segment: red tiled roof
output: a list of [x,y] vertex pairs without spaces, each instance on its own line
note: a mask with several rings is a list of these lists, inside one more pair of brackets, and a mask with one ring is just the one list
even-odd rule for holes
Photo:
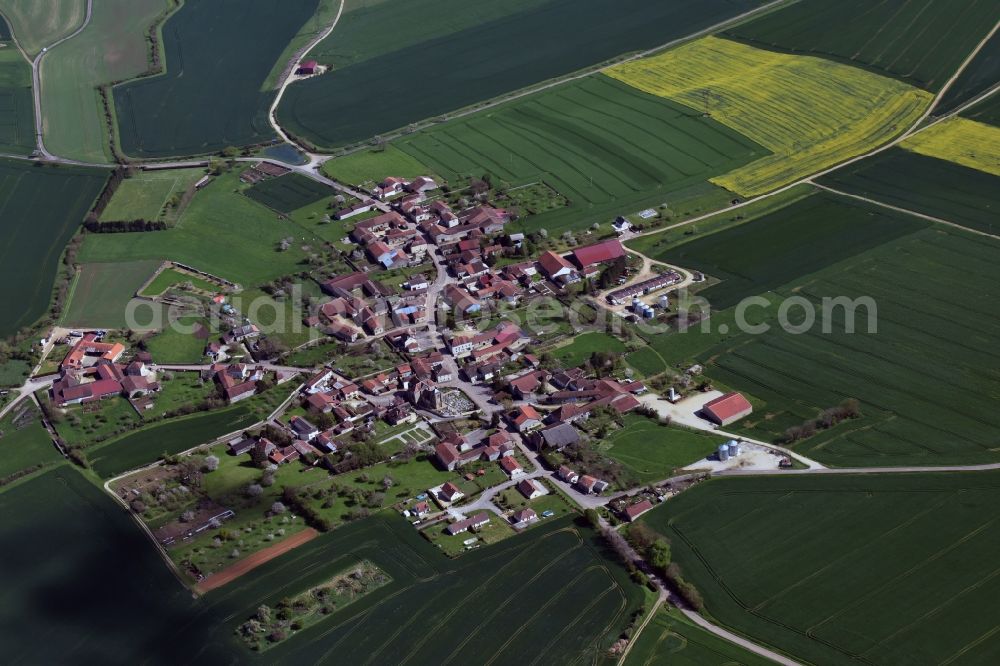
[[565,258],[551,251],[546,251],[539,257],[538,262],[547,275],[552,275],[558,272],[562,269],[574,270],[573,265],[568,262]]
[[720,421],[724,421],[753,407],[740,393],[732,392],[719,397],[710,401],[704,405],[703,409],[714,416]]
[[643,513],[653,508],[653,506],[650,500],[646,499],[642,501],[626,507],[625,512],[626,516],[631,520],[637,517]]
[[615,239],[610,239],[596,244],[577,249],[573,253],[574,260],[580,268],[585,268],[589,266],[614,260],[614,259],[625,256],[625,250],[619,241]]

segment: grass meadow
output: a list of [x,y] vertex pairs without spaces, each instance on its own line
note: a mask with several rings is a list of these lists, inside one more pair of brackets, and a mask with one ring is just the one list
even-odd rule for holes
[[50,466],[63,460],[55,447],[51,438],[38,417],[38,411],[32,403],[26,402],[15,408],[0,421],[0,480],[37,465]]
[[91,21],[80,34],[47,52],[42,61],[40,74],[44,83],[42,88],[43,131],[46,148],[59,156],[90,162],[112,162],[108,128],[98,86],[134,77],[148,70],[149,48],[146,32],[154,19],[167,9],[168,3],[163,0],[105,0],[94,4]]
[[61,319],[62,324],[69,327],[126,328],[126,308],[139,289],[161,264],[155,260],[137,260],[139,261],[92,264],[83,264],[71,285],[69,300]]
[[376,183],[388,176],[395,176],[405,178],[413,178],[424,175],[433,175],[428,167],[414,157],[391,144],[387,144],[382,150],[371,149],[359,151],[346,156],[333,159],[323,163],[322,170],[325,175],[340,182],[358,186],[367,183]]
[[145,296],[160,296],[169,289],[178,285],[189,284],[200,290],[208,292],[215,292],[219,290],[218,285],[189,273],[183,272],[173,268],[168,268],[158,273],[143,289],[141,293]]
[[261,90],[275,63],[286,47],[316,10],[318,0],[291,3],[268,0],[247,3],[240,0],[188,0],[165,23],[162,30],[166,69],[165,75],[131,81],[114,87],[114,94],[122,152],[134,158],[150,158],[203,154],[217,151],[229,146],[239,146],[270,141],[275,136],[265,117],[275,92]]
[[[501,3],[471,3],[464,0],[394,0],[355,6],[345,13],[334,32],[309,54],[333,70],[288,88],[278,109],[279,122],[293,134],[325,149],[359,143],[379,135],[591,66],[626,53],[648,49],[692,33],[764,3],[760,1],[711,0],[649,3],[642,0],[593,0],[583,3],[566,0],[513,0]],[[392,81],[394,98],[406,102],[386,103],[383,82]],[[426,95],[431,80],[436,93]]]
[[57,3],[41,2],[34,0],[0,0],[0,9],[9,23],[21,47],[32,59],[46,46],[72,33],[83,23],[86,13],[86,0],[61,0]]
[[1000,543],[1000,531],[993,508],[1000,499],[1000,474],[994,471],[951,474],[767,477],[711,480],[668,501],[643,517],[642,521],[671,539],[673,558],[702,593],[709,613],[717,622],[806,663],[829,664],[879,663],[889,666],[922,663],[992,664],[1000,647],[995,628],[1000,619],[995,600],[1000,588],[995,552]]
[[909,137],[900,144],[904,148],[925,155],[953,162],[1000,177],[1000,127],[959,117],[954,117],[937,124]]
[[102,170],[73,167],[34,166],[30,163],[0,159],[0,228],[4,241],[0,246],[0,306],[5,314],[0,321],[0,336],[9,335],[37,320],[47,310],[63,250],[82,223],[86,213],[106,182],[107,173]]
[[746,650],[699,627],[685,617],[675,607],[661,607],[633,644],[623,666],[770,666],[773,662]]
[[706,114],[770,150],[770,155],[711,180],[718,185],[747,197],[761,194],[802,178],[875,147],[896,136],[916,122],[933,97],[929,93],[893,79],[820,58],[796,56],[751,47],[731,40],[708,36],[652,57],[633,61],[607,70],[607,74],[643,91],[669,99]]
[[[166,230],[144,233],[88,234],[81,248],[80,259],[84,262],[116,262],[143,259],[174,260],[249,287],[301,270],[300,263],[308,254],[303,246],[318,247],[323,242],[319,237],[302,235],[303,230],[279,219],[278,214],[241,194],[238,174],[232,171],[217,178],[196,194],[175,225]],[[283,253],[278,247],[281,240],[290,236],[296,238],[296,243]]]
[[997,224],[997,212],[1000,208],[1000,177],[953,162],[926,156],[899,148],[895,148],[822,177],[818,182],[833,188],[938,218],[977,230],[990,232]]
[[975,0],[909,0],[905,2],[872,3],[867,0],[847,0],[833,4],[822,0],[803,0],[731,29],[723,33],[764,48],[825,57],[899,79],[933,92],[941,88],[990,29],[997,19],[995,6]]
[[664,426],[653,420],[640,415],[626,415],[625,427],[612,433],[601,441],[601,447],[604,452],[634,472],[642,484],[660,481],[673,475],[677,468],[686,466],[705,458],[713,452],[724,439],[698,432]]
[[599,351],[621,354],[626,350],[625,344],[618,339],[604,332],[589,332],[575,336],[569,344],[555,348],[552,352],[556,359],[565,367],[569,368],[581,366],[588,361],[593,353]]
[[104,442],[88,451],[88,456],[95,472],[105,479],[121,473],[153,462],[165,453],[172,454],[190,449],[228,433],[239,431],[252,425],[266,417],[283,397],[276,388],[269,393],[262,394],[222,409],[198,413],[152,425]]
[[159,219],[170,198],[176,194],[182,194],[204,175],[204,170],[198,168],[150,171],[142,171],[122,181],[101,216],[101,221],[128,221],[136,219],[155,220]]
[[672,194],[765,156],[766,150],[729,128],[686,107],[640,91],[602,75],[595,75],[477,114],[404,137],[394,144],[430,167],[436,173],[452,180],[486,174],[513,185],[542,181],[570,200],[566,207],[530,218],[531,228],[545,227],[550,233],[570,228],[581,229],[596,221],[609,222],[616,215],[669,201]]

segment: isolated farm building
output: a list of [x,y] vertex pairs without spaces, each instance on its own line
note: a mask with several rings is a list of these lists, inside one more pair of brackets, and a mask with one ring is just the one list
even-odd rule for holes
[[300,63],[296,73],[299,75],[311,75],[315,74],[318,66],[317,60],[307,60]]
[[572,253],[573,261],[579,270],[587,274],[592,274],[600,266],[625,256],[625,251],[620,241],[616,239],[611,239],[577,249]]
[[516,485],[518,491],[528,500],[534,499],[545,494],[544,490],[534,481],[531,479],[524,479]]
[[485,512],[481,512],[469,518],[453,523],[446,528],[447,533],[452,536],[466,532],[470,530],[476,531],[490,522],[489,515]]
[[524,527],[538,520],[538,516],[534,509],[529,507],[516,512],[512,515],[511,520],[515,527]]
[[645,499],[637,503],[627,506],[624,511],[626,518],[631,522],[635,520],[644,513],[652,509],[653,505],[649,499]]
[[704,417],[720,426],[725,426],[745,417],[752,413],[752,405],[739,393],[731,392],[712,400],[705,404],[701,410]]

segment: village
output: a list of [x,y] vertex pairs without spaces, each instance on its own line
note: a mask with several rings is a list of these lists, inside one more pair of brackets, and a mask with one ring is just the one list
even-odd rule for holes
[[[377,184],[365,198],[332,214],[339,219],[357,219],[348,239],[369,262],[321,282],[323,297],[302,321],[320,337],[337,342],[339,353],[313,368],[286,365],[264,353],[262,327],[222,304],[230,323],[220,336],[206,341],[202,365],[158,364],[152,354],[107,331],[72,331],[52,343],[54,356],[66,345],[43,406],[55,428],[121,400],[140,416],[153,413],[182,375],[201,388],[208,410],[269,397],[267,418],[207,443],[193,441],[191,450],[118,477],[108,484],[120,500],[149,525],[154,538],[183,573],[203,585],[223,581],[234,563],[359,518],[382,509],[394,509],[450,557],[489,544],[562,515],[592,510],[612,524],[631,521],[707,474],[750,464],[776,468],[792,467],[792,457],[729,436],[707,437],[690,469],[666,469],[655,483],[640,480],[603,442],[651,427],[661,428],[665,447],[678,427],[709,434],[751,414],[752,406],[738,393],[723,394],[678,384],[663,399],[617,365],[564,366],[551,352],[563,336],[541,333],[516,315],[535,300],[593,296],[593,308],[607,307],[616,316],[635,323],[669,307],[667,292],[687,279],[679,269],[652,276],[640,276],[622,243],[613,236],[563,252],[546,250],[531,258],[524,233],[508,233],[509,213],[484,201],[455,212],[431,178],[389,178]],[[373,350],[379,344],[387,350],[375,371],[347,372],[345,358]],[[246,177],[272,178],[265,162]],[[407,272],[391,286],[383,275],[402,269]],[[603,295],[584,285],[607,284]],[[628,224],[614,224],[613,234],[628,230]]]

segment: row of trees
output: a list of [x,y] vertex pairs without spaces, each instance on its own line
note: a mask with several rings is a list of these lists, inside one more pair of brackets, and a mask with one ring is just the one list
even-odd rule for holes
[[165,230],[167,226],[166,222],[159,220],[149,220],[141,218],[130,220],[107,221],[103,222],[93,219],[89,214],[87,219],[84,224],[85,230],[92,233],[112,233],[135,232],[143,232]]
[[805,421],[802,425],[789,427],[779,439],[779,443],[790,444],[802,439],[808,438],[814,435],[819,431],[831,428],[845,420],[858,418],[862,416],[859,400],[849,397],[837,406],[825,409],[815,418]]

